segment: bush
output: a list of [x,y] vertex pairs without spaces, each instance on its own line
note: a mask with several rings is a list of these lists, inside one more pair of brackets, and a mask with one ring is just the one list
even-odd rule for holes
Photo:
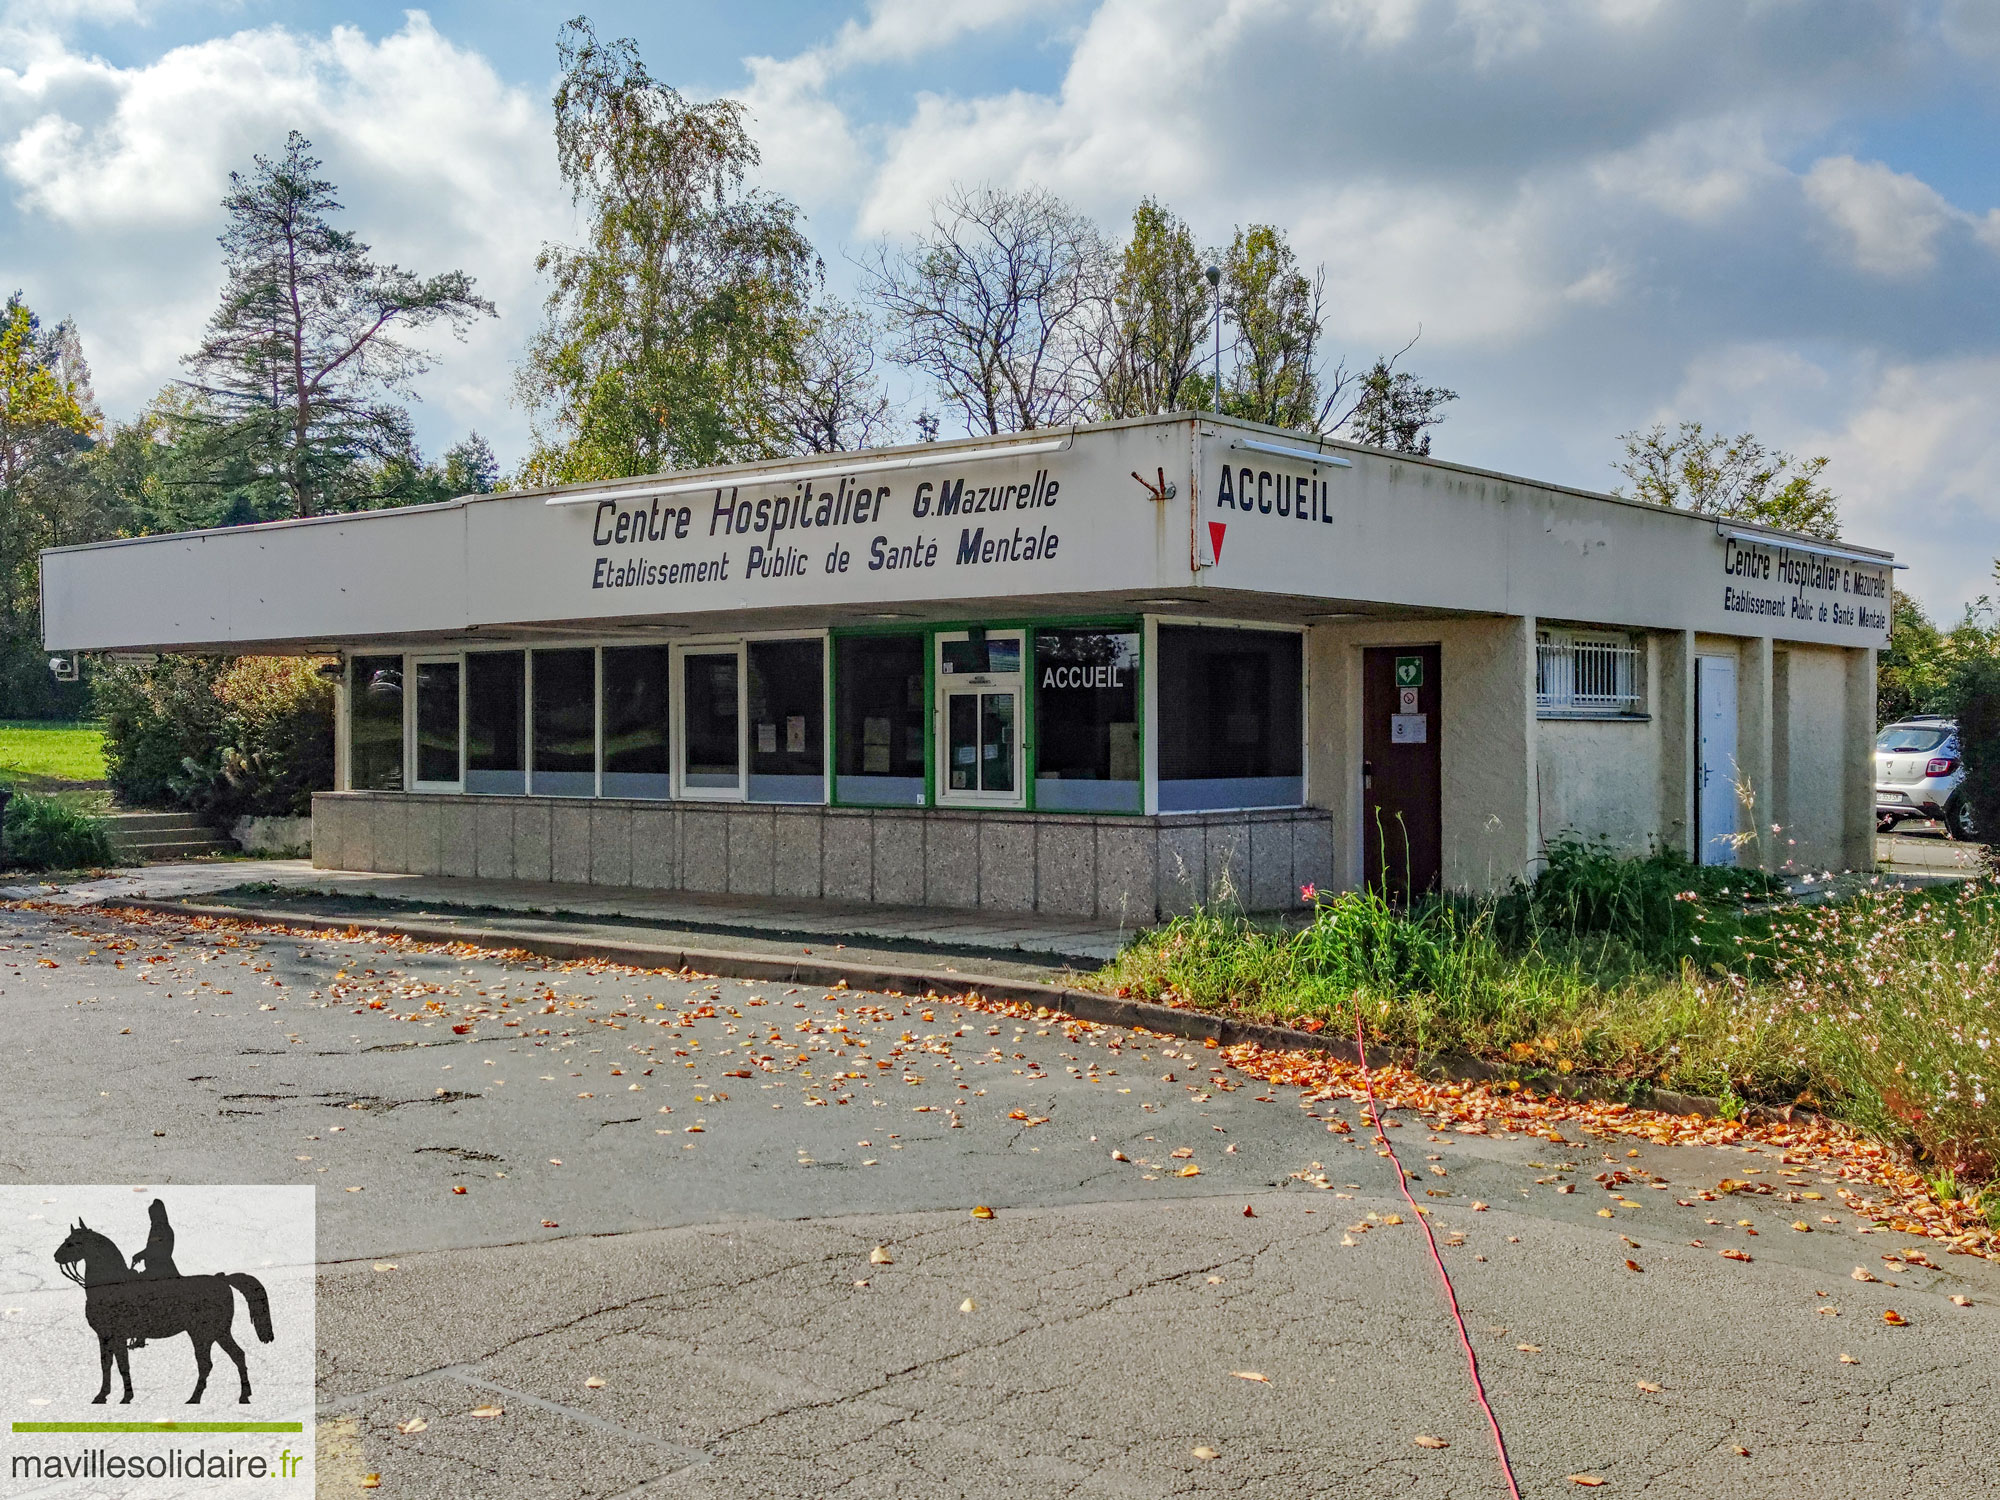
[[6,806],[4,843],[8,862],[15,867],[40,870],[94,868],[114,863],[109,838],[103,821],[59,799],[17,792]]
[[147,668],[113,667],[99,678],[98,705],[105,722],[107,763],[113,788],[127,804],[184,807],[222,830],[242,816],[302,816],[309,813],[312,792],[332,787],[334,771],[334,684],[322,674],[323,658],[244,657],[236,659],[168,657]]
[[174,783],[185,776],[187,761],[205,762],[214,755],[223,738],[226,714],[214,686],[230,664],[224,659],[169,655],[146,667],[112,664],[97,674],[92,692],[98,716],[103,721],[107,777],[114,793],[126,806],[180,807]]
[[224,830],[242,816],[304,816],[310,813],[312,792],[333,787],[335,684],[320,671],[326,658],[244,657],[231,664],[216,681],[213,692],[225,711],[222,741],[210,755],[192,763],[174,785],[179,802]]
[[1956,711],[1965,775],[1960,794],[1971,809],[1973,829],[1989,845],[2000,843],[2000,661],[1985,657],[1962,665],[1956,680]]
[[1557,839],[1545,851],[1545,867],[1532,882],[1518,882],[1494,907],[1495,929],[1512,944],[1523,945],[1549,934],[1569,939],[1595,937],[1622,944],[1652,963],[1694,957],[1705,963],[1734,960],[1715,951],[1736,935],[1733,931],[1742,901],[1782,894],[1783,882],[1763,871],[1697,864],[1677,850],[1663,849],[1636,859],[1573,839]]

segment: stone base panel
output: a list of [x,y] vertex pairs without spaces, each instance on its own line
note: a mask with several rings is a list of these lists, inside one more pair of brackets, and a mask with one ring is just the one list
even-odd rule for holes
[[951,909],[1008,910],[1139,924],[1225,901],[1259,912],[1295,907],[1303,885],[1329,886],[1333,877],[1331,819],[1320,809],[1130,817],[922,810],[898,811],[722,803],[336,792],[313,798],[312,857],[317,868],[503,879]]

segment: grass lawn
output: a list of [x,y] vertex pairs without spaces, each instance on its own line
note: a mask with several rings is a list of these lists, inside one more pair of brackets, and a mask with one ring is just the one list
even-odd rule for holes
[[102,784],[106,777],[102,729],[93,723],[0,720],[0,782],[14,789],[47,792],[80,789],[79,785]]

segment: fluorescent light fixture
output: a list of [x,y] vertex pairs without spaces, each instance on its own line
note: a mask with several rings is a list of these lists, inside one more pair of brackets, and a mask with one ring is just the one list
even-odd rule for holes
[[1717,526],[1717,533],[1720,538],[1756,544],[1839,560],[1894,569],[1907,569],[1910,565],[1880,555],[1818,542],[1808,542],[1751,531]]
[[1067,435],[1061,439],[989,446],[975,449],[952,448],[941,452],[845,463],[823,463],[773,472],[737,472],[625,489],[605,489],[547,497],[547,506],[591,504],[751,486],[770,487],[822,476],[849,475],[900,471],[1001,457],[1026,456],[1067,449],[1073,439]]
[[1336,455],[1275,444],[1253,439],[1236,439],[1230,444],[1232,448],[1340,467],[1352,467],[1351,461]]

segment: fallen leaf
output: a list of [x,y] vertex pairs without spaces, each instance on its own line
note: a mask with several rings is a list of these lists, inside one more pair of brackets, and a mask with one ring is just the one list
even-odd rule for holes
[[603,1389],[606,1383],[601,1377],[592,1376],[585,1380],[584,1385],[589,1389]]
[[541,1220],[541,1227],[552,1229],[560,1227],[558,1221],[547,1219]]
[[1737,1456],[1748,1457],[1750,1452],[1746,1447],[1740,1445],[1736,1445],[1731,1449]]
[[1743,1262],[1750,1262],[1753,1258],[1749,1253],[1733,1248],[1726,1248],[1717,1252],[1721,1257]]
[[977,1310],[977,1306],[973,1298],[967,1297],[960,1305],[959,1310],[963,1313],[971,1313]]
[[466,1195],[469,1189],[463,1185],[454,1185],[451,1190],[454,1195]]
[[477,1407],[468,1414],[472,1417],[482,1419],[496,1418],[504,1414],[504,1408],[496,1405]]
[[380,1474],[371,1472],[363,1476],[360,1482],[360,1487],[364,1489],[375,1489],[380,1487],[381,1481]]
[[1192,1162],[1187,1162],[1176,1175],[1183,1178],[1200,1175],[1200,1168]]
[[1126,1154],[1119,1150],[1114,1149],[1111,1153],[1111,1159],[1120,1162],[1127,1162],[1131,1159]]
[[1791,1227],[1794,1231],[1808,1233],[1812,1232],[1811,1226],[1802,1220],[1792,1222]]
[[1488,1210],[1489,1205],[1484,1202],[1475,1200],[1470,1205],[1471,1210],[1478,1212]]
[[1850,1354],[1846,1353],[1842,1353],[1839,1357],[1841,1363],[1848,1364],[1858,1364],[1859,1360]]
[[1950,1299],[1953,1304],[1962,1307],[1969,1307],[1973,1305],[1972,1301],[1968,1297],[1958,1294],[1954,1294]]
[[1819,1307],[1815,1310],[1817,1315],[1822,1315],[1839,1316],[1838,1309],[1831,1305]]
[[995,1217],[995,1212],[990,1206],[982,1205],[977,1205],[970,1210],[970,1216],[976,1219],[989,1220]]
[[1601,1487],[1607,1482],[1601,1477],[1583,1474],[1572,1474],[1567,1477],[1571,1483],[1584,1487]]
[[1864,1267],[1857,1267],[1849,1274],[1852,1280],[1869,1283],[1878,1282],[1879,1278]]
[[889,1265],[894,1263],[892,1255],[885,1246],[878,1245],[871,1250],[869,1258],[871,1264],[878,1265]]
[[1270,1383],[1269,1377],[1261,1373],[1249,1371],[1231,1371],[1232,1376],[1243,1380],[1261,1383]]
[[1208,1461],[1219,1457],[1218,1451],[1210,1447],[1202,1446],[1191,1450],[1192,1456],[1203,1461]]
[[1448,1441],[1426,1434],[1419,1434],[1413,1439],[1416,1445],[1429,1449],[1443,1449],[1449,1446]]
[[1386,1225],[1400,1225],[1404,1222],[1400,1215],[1392,1213],[1383,1217],[1381,1222]]
[[401,1434],[410,1435],[424,1431],[428,1426],[427,1420],[421,1416],[414,1416],[404,1422],[396,1424],[396,1430]]
[[1191,1148],[1185,1147],[1181,1147],[1173,1150],[1170,1154],[1172,1158],[1177,1159],[1184,1160],[1192,1157],[1194,1153]]
[[1241,1215],[1247,1218],[1253,1218],[1257,1217],[1253,1206],[1249,1205],[1245,1205]]
[[1885,1309],[1882,1315],[1883,1322],[1891,1326],[1907,1326],[1908,1320],[1894,1309]]
[[1616,1217],[1611,1209],[1601,1209],[1596,1212],[1599,1217],[1611,1218]]
[[373,1270],[377,1272],[385,1272],[394,1270],[399,1268],[397,1263],[389,1262],[379,1262],[373,1264]]
[[1357,1246],[1359,1242],[1355,1239],[1351,1233],[1344,1233],[1339,1243],[1343,1247],[1351,1248]]
[[1542,1352],[1542,1346],[1530,1343],[1518,1343],[1516,1347],[1519,1352],[1537,1353]]
[[1643,1392],[1656,1394],[1663,1392],[1663,1387],[1657,1383],[1641,1380],[1636,1383],[1639,1390]]
[[1642,1272],[1643,1268],[1635,1261],[1628,1258],[1624,1263],[1629,1272]]

